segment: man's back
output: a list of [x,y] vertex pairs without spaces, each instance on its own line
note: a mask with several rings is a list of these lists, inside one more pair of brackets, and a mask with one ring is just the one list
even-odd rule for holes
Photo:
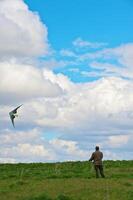
[[91,157],[90,160],[90,161],[94,160],[94,164],[97,165],[102,165],[102,163],[103,153],[101,151],[97,150],[98,151],[93,152]]

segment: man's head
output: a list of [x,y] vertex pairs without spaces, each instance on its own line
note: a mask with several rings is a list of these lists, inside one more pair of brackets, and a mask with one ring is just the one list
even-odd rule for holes
[[97,146],[95,148],[97,152],[99,150],[99,146]]

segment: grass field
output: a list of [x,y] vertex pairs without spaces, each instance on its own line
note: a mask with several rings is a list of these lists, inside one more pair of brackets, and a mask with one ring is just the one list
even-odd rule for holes
[[52,163],[14,164],[0,164],[0,200],[94,200],[133,200],[133,161],[104,161],[104,169],[106,177],[105,179],[100,178],[98,179],[95,178],[95,173],[92,164],[86,161],[82,162],[74,162]]

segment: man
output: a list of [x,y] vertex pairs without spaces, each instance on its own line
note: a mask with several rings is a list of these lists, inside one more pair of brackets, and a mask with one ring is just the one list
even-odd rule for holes
[[94,161],[94,166],[96,174],[96,178],[99,178],[99,171],[101,176],[103,179],[105,177],[104,174],[103,170],[103,166],[102,162],[103,154],[100,150],[99,152],[99,146],[96,146],[95,148],[95,152],[93,152],[90,159],[88,160],[90,161]]

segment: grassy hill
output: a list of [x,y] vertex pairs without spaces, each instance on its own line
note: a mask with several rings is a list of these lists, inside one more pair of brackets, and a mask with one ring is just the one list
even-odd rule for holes
[[0,164],[0,199],[3,200],[94,200],[133,200],[133,161],[104,161],[104,169],[106,177],[105,179],[100,178],[98,179],[95,178],[95,173],[93,168],[93,164],[89,163],[86,161],[82,162],[78,161],[78,162],[49,163],[42,163],[20,164]]

